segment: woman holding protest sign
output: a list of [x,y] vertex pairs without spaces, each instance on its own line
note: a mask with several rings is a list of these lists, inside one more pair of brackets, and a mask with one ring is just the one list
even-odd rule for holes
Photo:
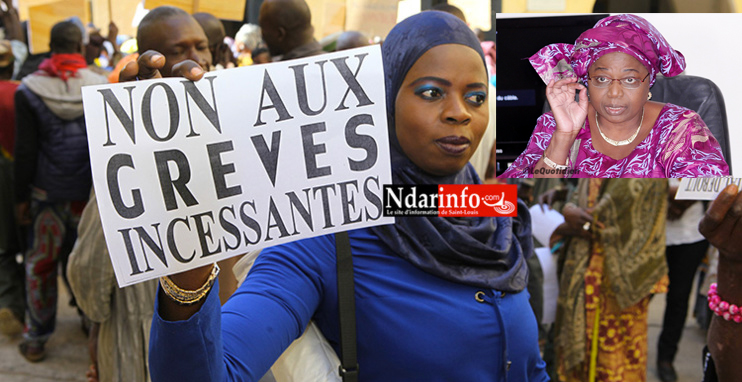
[[[398,218],[396,224],[348,232],[353,255],[357,328],[357,348],[361,379],[375,381],[406,380],[480,381],[485,380],[548,381],[538,349],[536,323],[525,292],[527,269],[524,255],[531,252],[528,215],[523,213],[521,225],[508,218],[444,218],[435,216]],[[339,339],[335,240],[331,234],[268,248],[262,252],[245,281],[220,312],[214,279],[216,270],[209,266],[173,275],[163,280],[156,304],[150,347],[150,366],[153,380],[258,380],[313,319],[337,352]],[[487,73],[479,41],[466,25],[452,15],[430,10],[404,20],[391,31],[382,48],[386,79],[387,109],[390,133],[393,180],[395,184],[468,184],[481,182],[468,162],[488,124]]]

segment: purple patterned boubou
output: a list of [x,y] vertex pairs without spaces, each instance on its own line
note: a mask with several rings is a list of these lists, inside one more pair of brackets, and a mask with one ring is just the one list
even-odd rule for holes
[[[720,146],[698,114],[689,109],[666,103],[656,122],[648,136],[625,159],[614,159],[596,150],[593,146],[588,120],[578,134],[567,162],[568,167],[571,171],[565,173],[565,177],[611,178],[623,177],[644,178],[674,178],[715,177],[729,175],[729,168],[723,157]],[[530,169],[534,167],[549,144],[556,127],[555,119],[551,113],[546,113],[540,117],[526,149],[503,174],[502,178],[532,177],[533,173]]]

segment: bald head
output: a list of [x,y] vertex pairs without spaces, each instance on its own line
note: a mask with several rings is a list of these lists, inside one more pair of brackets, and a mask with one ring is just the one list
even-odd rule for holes
[[168,6],[160,6],[147,13],[140,23],[137,30],[137,44],[139,52],[142,53],[148,50],[155,50],[160,51],[156,38],[152,38],[161,24],[172,18],[179,17],[184,17],[191,18],[191,16],[186,12],[179,8]]
[[171,69],[175,65],[185,60],[193,60],[207,70],[210,68],[212,60],[207,38],[204,31],[195,19],[189,14],[178,8],[163,5],[152,10],[142,19],[137,32],[137,39],[139,54],[151,50],[158,52],[164,56],[166,61],[161,71],[162,75],[167,77],[172,75]]
[[289,30],[299,30],[311,27],[311,13],[307,3],[303,0],[265,0],[261,6],[260,11],[259,18],[263,21],[269,22],[286,28]]
[[58,23],[53,26],[50,35],[50,51],[53,53],[58,53],[62,54],[69,53],[82,53],[82,32],[78,26],[74,23],[69,21],[64,21]]
[[265,0],[261,6],[259,16],[259,24],[261,28],[263,37],[272,55],[281,55],[297,47],[313,41],[313,28],[311,24],[311,13],[307,3],[303,0]]
[[203,12],[193,14],[193,16],[199,24],[200,24],[206,35],[210,46],[217,44],[222,43],[226,34],[222,22],[213,15]]
[[341,34],[338,38],[336,42],[336,51],[338,51],[355,48],[361,47],[369,45],[368,38],[360,32],[356,31],[346,31]]

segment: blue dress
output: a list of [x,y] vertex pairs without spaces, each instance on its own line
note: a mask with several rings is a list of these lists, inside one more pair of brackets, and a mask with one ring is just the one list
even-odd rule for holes
[[[507,294],[451,282],[426,273],[396,255],[367,228],[349,232],[354,261],[354,268],[360,381],[548,381],[545,365],[539,354],[536,321],[528,301],[528,293]],[[187,321],[167,322],[159,316],[156,303],[150,343],[150,369],[153,381],[255,381],[262,377],[287,346],[302,333],[310,319],[314,320],[333,347],[338,351],[338,323],[335,248],[334,236],[326,235],[265,249],[258,258],[246,280],[219,312],[218,293],[212,291],[200,311]]]

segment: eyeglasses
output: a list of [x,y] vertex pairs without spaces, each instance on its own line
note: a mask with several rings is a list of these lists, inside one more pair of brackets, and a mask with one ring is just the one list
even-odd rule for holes
[[619,81],[622,87],[626,89],[637,89],[645,82],[649,75],[649,72],[644,78],[640,80],[639,78],[633,77],[628,77],[619,79],[615,79],[610,77],[604,76],[588,77],[588,82],[589,80],[591,86],[598,88],[606,88],[610,86],[614,81]]

